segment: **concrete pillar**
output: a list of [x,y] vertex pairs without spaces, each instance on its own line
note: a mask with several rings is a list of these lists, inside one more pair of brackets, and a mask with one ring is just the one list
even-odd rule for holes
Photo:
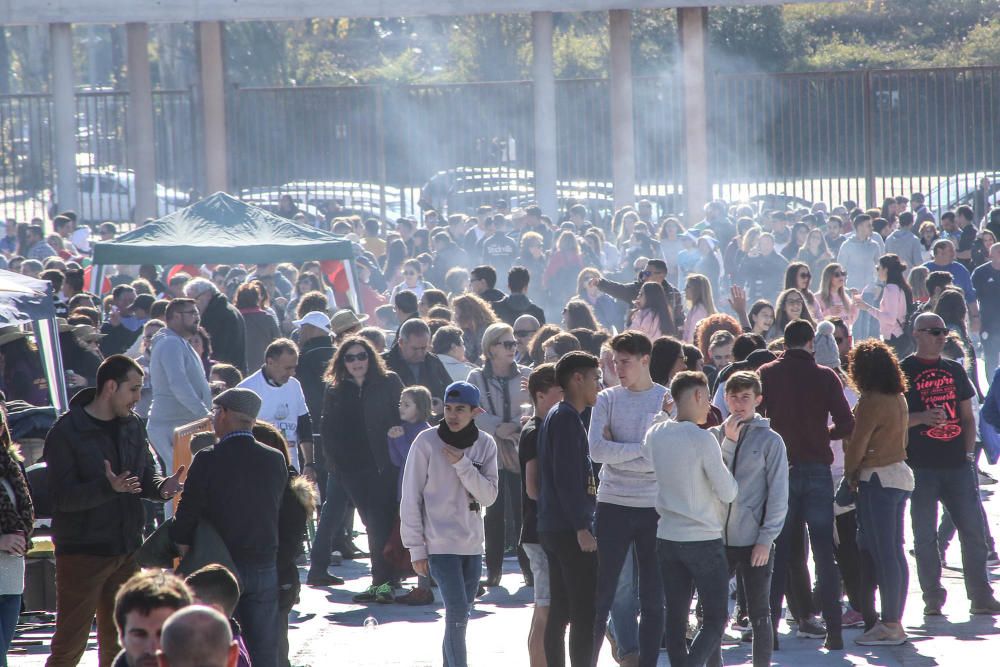
[[557,142],[556,109],[553,40],[554,21],[552,12],[532,12],[532,35],[533,57],[532,63],[535,161],[535,196],[543,211],[554,219],[558,217],[557,172]]
[[223,53],[223,24],[219,20],[196,23],[196,36],[198,44],[200,117],[202,122],[203,154],[205,176],[204,195],[229,190],[226,111],[225,103],[226,89]]
[[631,53],[631,10],[610,10],[609,15],[610,59],[610,104],[612,167],[615,208],[633,204],[635,200],[635,160],[633,99]]
[[149,217],[158,217],[156,185],[155,135],[151,77],[148,50],[149,32],[147,23],[127,23],[126,28],[127,50],[127,78],[129,94],[128,105],[128,151],[129,165],[134,174],[135,195],[132,203],[134,211],[132,222],[136,224]]
[[684,108],[686,167],[684,189],[688,226],[701,220],[703,216],[703,207],[712,197],[709,161],[707,86],[706,59],[708,10],[704,6],[677,9]]
[[76,130],[73,53],[71,25],[67,23],[59,23],[49,25],[52,65],[52,113],[54,161],[56,172],[55,182],[60,210],[74,209],[83,216],[84,212],[80,209],[76,165]]

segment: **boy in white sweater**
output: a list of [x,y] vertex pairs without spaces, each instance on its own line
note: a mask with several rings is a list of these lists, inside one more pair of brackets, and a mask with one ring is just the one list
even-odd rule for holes
[[[736,481],[725,465],[718,442],[711,434],[697,426],[706,420],[711,406],[707,377],[701,372],[682,371],[673,378],[670,388],[677,410],[677,420],[658,423],[646,433],[644,447],[655,471],[657,486],[656,510],[660,517],[657,529],[657,545],[667,608],[665,632],[666,649],[672,665],[704,665],[718,645],[728,619],[728,565],[722,540],[725,506],[734,500],[738,490]],[[685,638],[693,588],[697,590],[703,609],[703,624],[688,650]]]
[[474,418],[480,410],[480,390],[468,382],[454,382],[446,388],[444,402],[445,416],[439,427],[421,432],[411,445],[404,468],[400,512],[402,544],[410,551],[413,568],[418,575],[434,577],[445,605],[446,626],[443,648],[444,667],[467,667],[465,639],[468,620],[480,580],[484,539],[484,526],[481,511],[495,501],[498,491],[497,449],[493,438],[476,427]]

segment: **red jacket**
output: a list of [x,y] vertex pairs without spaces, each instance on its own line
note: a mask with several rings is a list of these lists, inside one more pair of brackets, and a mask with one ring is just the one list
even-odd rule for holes
[[[764,364],[759,370],[763,391],[764,401],[761,405],[761,413],[770,419],[770,425],[784,440],[790,465],[814,463],[830,465],[834,461],[830,441],[842,439],[852,433],[855,422],[851,409],[845,397],[842,383],[834,371],[816,363],[812,353],[801,349],[786,350],[777,360]],[[828,426],[831,417],[835,425]]]

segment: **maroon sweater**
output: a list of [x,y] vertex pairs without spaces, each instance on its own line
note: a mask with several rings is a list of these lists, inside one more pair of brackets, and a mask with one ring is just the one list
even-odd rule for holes
[[[855,421],[839,378],[833,370],[818,365],[810,351],[799,349],[792,349],[784,352],[780,358],[764,365],[759,369],[762,384],[764,400],[761,406],[763,414],[770,419],[770,426],[784,439],[790,465],[813,463],[831,465],[834,460],[830,440],[842,439],[852,433]],[[831,416],[834,424],[831,428],[828,424]]]

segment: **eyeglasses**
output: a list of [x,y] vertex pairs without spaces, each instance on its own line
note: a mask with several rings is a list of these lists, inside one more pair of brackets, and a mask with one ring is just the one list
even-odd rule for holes
[[364,351],[354,354],[348,353],[344,355],[344,362],[349,363],[364,361],[368,360],[368,353]]
[[514,333],[515,337],[520,338],[525,338],[533,336],[538,330],[515,330]]
[[918,329],[919,332],[923,332],[935,337],[940,336],[945,336],[949,331],[945,328],[932,327],[930,328],[924,328]]
[[498,345],[502,345],[507,350],[514,350],[517,346],[517,341],[500,341],[495,344]]

